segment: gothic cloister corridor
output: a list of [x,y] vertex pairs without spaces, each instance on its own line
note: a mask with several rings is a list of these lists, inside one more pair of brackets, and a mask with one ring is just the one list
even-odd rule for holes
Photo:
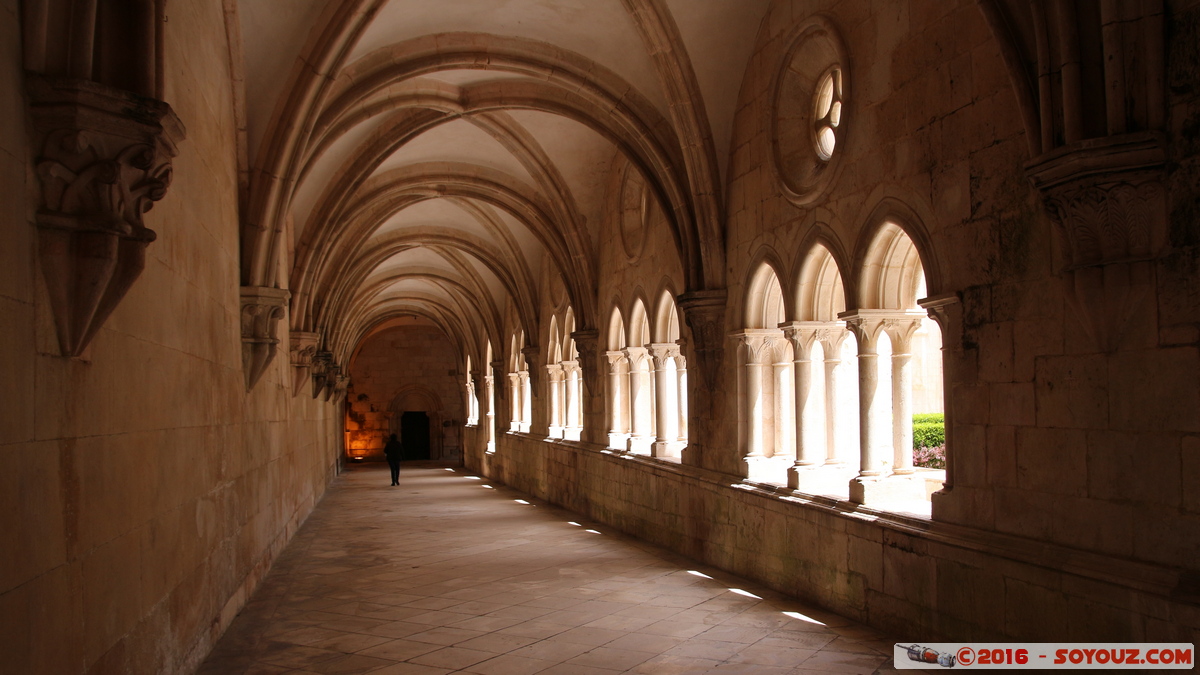
[[198,672],[202,675],[280,675],[287,673],[426,675],[473,673],[485,675],[614,675],[619,672],[652,675],[863,673],[890,672],[892,644],[876,631],[631,538],[483,479],[467,470],[428,463],[403,464],[399,488],[389,487],[383,464],[353,465],[336,481]]
[[[320,673],[384,662],[399,673],[471,650],[556,668],[631,667],[711,654],[719,672],[777,657],[794,669],[837,662],[875,670],[857,630],[918,642],[1200,642],[1200,0],[0,0],[0,670],[25,675],[190,675],[236,661],[248,674],[301,665]],[[461,469],[412,469],[399,489],[374,480],[395,434],[403,457]],[[679,636],[636,624],[647,605],[703,632]],[[561,632],[514,633],[561,611]],[[650,654],[637,664],[589,654],[594,648]],[[729,655],[712,646],[738,632],[751,642]],[[629,593],[646,596],[637,610],[601,604]],[[789,606],[827,626],[780,614]],[[376,540],[390,521],[404,536]]]

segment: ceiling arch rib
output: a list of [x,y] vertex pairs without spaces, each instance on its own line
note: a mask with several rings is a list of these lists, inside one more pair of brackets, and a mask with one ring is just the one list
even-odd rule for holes
[[[374,269],[381,263],[395,253],[412,247],[438,245],[450,247],[471,255],[482,262],[500,281],[507,293],[512,297],[525,326],[536,326],[535,306],[530,295],[534,287],[532,279],[515,277],[502,252],[498,247],[478,237],[439,228],[413,228],[390,234],[381,238],[371,247],[364,250],[346,269]],[[330,315],[324,320],[332,320],[336,316]]]
[[[599,116],[582,105],[569,105],[570,94],[562,94],[563,101],[552,101],[544,83],[506,81],[500,91],[490,92],[478,90],[463,95],[481,110],[462,112],[467,115],[518,108],[560,115],[579,122],[611,141],[646,176],[660,202],[671,207],[667,212],[670,225],[685,266],[698,255],[698,245],[693,228],[681,229],[680,224],[692,222],[686,196],[667,157],[645,136],[646,130],[635,125],[619,126],[617,116]],[[457,120],[459,115],[448,113],[399,116],[376,132],[374,142],[354,152],[347,165],[337,172],[341,178],[326,189],[326,195],[305,229],[336,221],[345,202],[366,177],[408,141],[435,126]],[[565,229],[576,249],[572,254],[575,266],[582,265],[589,270],[594,267],[582,226],[569,227],[579,219],[568,214],[576,210],[570,193],[562,190],[565,185],[542,150],[533,150],[529,140],[507,137],[498,139],[503,143],[523,146],[530,151],[516,156],[540,184],[555,187],[545,191],[555,212],[562,215],[559,221],[567,225]],[[309,246],[302,241],[298,248],[297,269],[306,264],[302,257]],[[406,100],[389,99],[380,106],[387,108],[409,104]],[[359,109],[360,115],[381,114],[383,110]],[[499,126],[490,123],[489,128],[496,130]],[[445,101],[448,106],[459,102]]]
[[[590,307],[591,301],[588,289],[595,287],[588,269],[572,265],[575,255],[549,213],[549,208],[535,191],[503,174],[478,167],[415,165],[373,178],[336,224],[311,234],[324,236],[313,245],[304,240],[305,258],[297,258],[307,263],[310,252],[324,252],[324,259],[312,261],[311,267],[297,267],[293,284],[298,296],[306,295],[308,284],[329,274],[336,274],[342,265],[330,265],[331,253],[343,252],[342,261],[373,232],[389,217],[415,201],[415,197],[445,196],[476,200],[500,208],[528,226],[546,249],[565,280],[573,298]],[[359,213],[365,210],[374,211],[375,218],[360,218]]]
[[[354,257],[363,252],[362,246],[356,245],[349,248],[341,266],[332,268],[346,270],[346,274],[335,276],[330,285],[319,287],[323,295],[319,299],[323,306],[322,316],[317,317],[318,324],[326,317],[333,315],[344,305],[344,298],[353,293],[385,263],[396,257],[396,251],[379,258],[377,263],[365,263]],[[453,248],[420,242],[403,250],[431,249],[464,279],[472,281],[475,293],[486,293],[491,296],[486,284]],[[517,281],[533,279],[517,245],[501,240],[494,265],[506,260],[519,273],[514,277]],[[453,237],[457,229],[441,228],[436,231],[445,234],[444,240]],[[516,306],[527,306],[534,303],[532,298],[527,298],[527,304],[517,299]],[[473,208],[474,204],[464,201],[453,202]],[[478,210],[469,210],[474,215],[485,216]],[[430,226],[425,226],[422,232],[432,231]],[[482,220],[486,228],[488,221]],[[478,241],[487,241],[479,237]]]
[[[369,103],[372,93],[407,78],[449,70],[470,69],[533,73],[538,79],[479,83],[464,87],[463,99],[476,109],[493,105],[499,108],[523,107],[572,116],[617,143],[625,152],[648,144],[654,146],[634,160],[648,177],[658,177],[661,200],[670,207],[674,227],[683,229],[683,239],[687,242],[685,266],[695,283],[702,283],[699,243],[693,231],[693,196],[687,191],[688,177],[682,150],[668,121],[642,96],[610,71],[571,52],[548,45],[527,40],[475,34],[453,34],[446,45],[438,45],[442,38],[420,38],[373,53],[346,69],[346,90],[335,96],[317,125],[317,136],[345,114],[368,115],[397,104],[391,96]],[[512,90],[526,88],[518,97]]]
[[398,297],[360,298],[358,303],[335,324],[330,336],[330,349],[339,363],[344,363],[344,357],[349,355],[360,338],[383,317],[410,315],[422,316],[433,322],[460,345],[470,344],[472,332],[463,322],[459,308],[436,296],[410,292]]
[[454,278],[438,270],[420,268],[402,272],[393,273],[374,280],[369,280],[360,286],[355,297],[372,298],[380,296],[399,281],[414,280],[427,282],[443,291],[461,305],[470,310],[464,317],[474,316],[490,334],[499,330],[499,313],[489,294],[480,296],[479,289],[465,279]]
[[314,26],[307,43],[293,66],[284,95],[280,97],[253,165],[250,178],[250,189],[242,224],[242,284],[250,286],[275,286],[278,282],[275,263],[288,207],[288,199],[299,164],[298,158],[326,92],[335,83],[335,74],[341,71],[352,50],[386,0],[345,0],[330,3]]

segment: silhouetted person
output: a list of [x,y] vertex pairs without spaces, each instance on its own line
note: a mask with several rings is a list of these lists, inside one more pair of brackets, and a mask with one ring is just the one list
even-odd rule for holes
[[398,485],[398,480],[401,456],[402,454],[402,444],[398,439],[396,434],[391,434],[385,446],[384,451],[387,461],[391,470],[391,485],[394,486]]

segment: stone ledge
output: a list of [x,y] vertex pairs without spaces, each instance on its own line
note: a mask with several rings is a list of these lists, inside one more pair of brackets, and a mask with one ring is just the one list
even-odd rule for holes
[[670,477],[755,496],[771,502],[778,509],[800,508],[817,511],[842,520],[877,525],[881,528],[946,546],[1112,584],[1182,602],[1193,603],[1189,595],[1179,593],[1191,576],[1187,572],[1139,561],[1122,559],[1022,537],[940,522],[918,516],[891,512],[828,497],[798,493],[784,487],[747,481],[739,477],[689,465],[666,462],[661,459],[615,452],[598,444],[554,439],[541,439],[525,434],[512,434],[554,444],[574,453],[635,465],[657,477]]

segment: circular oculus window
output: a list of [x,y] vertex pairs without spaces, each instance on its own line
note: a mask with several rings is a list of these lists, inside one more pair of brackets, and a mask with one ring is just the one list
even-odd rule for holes
[[848,82],[846,66],[848,60],[841,41],[831,22],[825,17],[817,15],[798,25],[792,32],[790,44],[775,77],[770,121],[772,142],[771,163],[784,194],[796,205],[807,205],[817,201],[825,194],[837,175],[842,154],[839,150],[845,141]]
[[841,73],[839,68],[832,68],[824,74],[816,87],[814,99],[814,143],[816,151],[821,160],[828,161],[833,157],[837,142],[837,130],[841,122],[842,102]]

